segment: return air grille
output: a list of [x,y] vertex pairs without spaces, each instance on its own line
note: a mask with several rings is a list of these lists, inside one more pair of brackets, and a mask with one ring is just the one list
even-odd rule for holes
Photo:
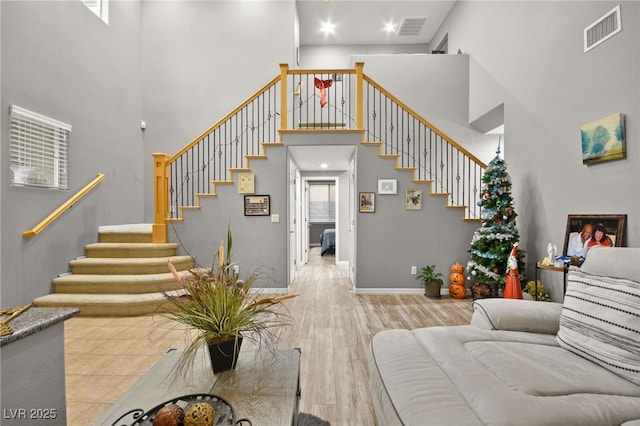
[[404,17],[401,22],[396,35],[403,36],[418,36],[420,33],[428,17]]
[[620,4],[584,30],[584,49],[585,53],[621,31],[621,13]]

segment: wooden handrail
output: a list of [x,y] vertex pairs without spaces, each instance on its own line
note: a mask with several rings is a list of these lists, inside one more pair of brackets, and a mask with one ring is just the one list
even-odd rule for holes
[[405,104],[366,75],[363,75],[363,80],[370,84],[399,106],[421,122],[425,126],[441,137],[451,145],[464,154],[481,167],[486,169],[487,165],[471,153],[425,119],[418,114]]
[[[290,69],[287,63],[280,63],[280,73],[237,107],[177,152],[172,156],[162,153],[153,154],[154,160],[154,211],[153,242],[167,242],[167,223],[170,218],[169,213],[170,200],[168,196],[169,184],[169,169],[170,165],[235,116],[259,97],[279,83],[280,106],[279,131],[288,130],[288,106],[289,98],[288,77],[293,75],[336,74],[346,74],[355,76],[355,131],[364,131],[364,82],[368,83],[414,118],[468,158],[482,169],[486,169],[487,165],[463,147],[370,78],[363,72],[364,62],[356,62],[354,69]],[[280,135],[278,142],[281,142]],[[363,138],[362,142],[366,142]]]
[[89,192],[97,186],[105,177],[103,173],[98,173],[97,177],[71,197],[55,210],[34,227],[31,229],[24,232],[22,237],[29,238],[38,235],[41,231],[47,227],[65,212],[72,207]]
[[187,145],[168,159],[168,164],[174,161],[194,146],[198,144],[201,140],[218,128],[229,119],[235,115],[270,88],[280,81],[281,77],[277,76],[265,85],[232,111],[200,135],[194,139]]

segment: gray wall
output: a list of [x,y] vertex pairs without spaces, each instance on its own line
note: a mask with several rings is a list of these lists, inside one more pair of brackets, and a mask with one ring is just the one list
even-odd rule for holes
[[[450,51],[459,49],[470,54],[470,96],[469,113],[471,121],[504,102],[505,137],[508,145],[505,157],[512,180],[519,228],[529,267],[545,256],[547,242],[563,246],[567,214],[627,214],[627,246],[640,246],[640,153],[637,142],[640,138],[640,4],[636,2],[563,2],[457,2],[435,39],[441,38],[448,31]],[[624,113],[626,117],[627,159],[587,166],[581,162],[580,126],[614,113]],[[583,30],[618,4],[622,6],[622,32],[587,53],[583,50]],[[546,274],[541,279],[555,290],[561,289],[560,274]]]
[[[378,158],[376,147],[359,146],[357,156],[357,192],[377,192],[377,178],[398,178],[398,193],[394,195],[376,195],[375,213],[357,213],[356,220],[357,237],[356,254],[357,289],[421,288],[421,285],[411,273],[411,266],[423,266],[435,264],[437,271],[443,273],[446,284],[450,265],[457,262],[464,262],[471,237],[478,224],[471,222],[464,222],[462,212],[456,209],[447,209],[444,197],[429,196],[429,185],[412,183],[413,175],[408,172],[394,172],[395,160]],[[404,191],[410,188],[423,189],[423,209],[418,211],[404,210]]]
[[[111,25],[107,26],[80,2],[6,2],[1,2],[2,86],[0,109],[2,148],[0,170],[2,185],[1,199],[2,215],[0,224],[2,252],[0,274],[2,307],[23,304],[50,292],[52,278],[67,271],[69,260],[84,254],[84,244],[96,241],[98,226],[104,225],[141,222],[143,213],[142,138],[139,123],[142,113],[141,85],[140,6],[139,2],[112,2],[110,6]],[[72,125],[69,160],[69,192],[8,186],[9,166],[9,107],[12,103]],[[25,240],[21,234],[35,225],[95,177],[98,172],[105,173],[105,179],[98,187],[39,235]]]
[[142,31],[144,115],[147,125],[144,137],[145,220],[153,222],[153,187],[152,152],[162,152],[172,155],[230,112],[278,74],[280,63],[294,64],[295,53],[294,40],[295,5],[293,0],[281,1],[242,2],[234,1],[147,1],[142,4]]

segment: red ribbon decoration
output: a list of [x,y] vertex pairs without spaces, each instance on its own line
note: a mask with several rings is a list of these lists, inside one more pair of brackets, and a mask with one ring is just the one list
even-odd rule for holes
[[326,90],[324,89],[331,87],[332,85],[332,81],[331,79],[325,80],[321,80],[317,78],[314,78],[314,83],[316,88],[320,89],[320,97],[321,95],[320,103],[321,107],[325,107],[327,103]]

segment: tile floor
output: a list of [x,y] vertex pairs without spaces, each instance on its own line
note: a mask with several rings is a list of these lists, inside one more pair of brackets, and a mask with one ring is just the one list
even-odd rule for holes
[[65,361],[67,408],[67,426],[86,426],[90,425],[109,407],[114,403],[171,348],[184,348],[185,332],[178,330],[171,330],[162,318],[152,316],[114,318],[88,317],[75,317],[65,322]]

